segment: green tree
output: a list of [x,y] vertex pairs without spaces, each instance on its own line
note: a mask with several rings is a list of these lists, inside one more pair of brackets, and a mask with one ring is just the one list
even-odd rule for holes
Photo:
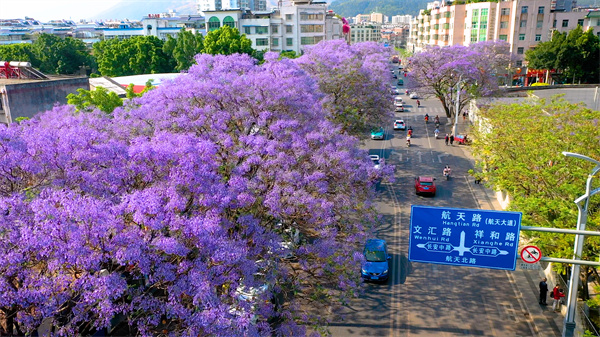
[[107,113],[112,113],[116,107],[123,106],[123,101],[115,92],[109,91],[106,88],[98,87],[94,90],[77,89],[78,94],[72,94],[67,95],[67,103],[75,106],[77,111],[86,112],[92,111],[96,108]]
[[293,51],[282,51],[279,56],[279,60],[280,59],[286,58],[293,59],[300,57],[296,52],[292,50]]
[[204,38],[202,34],[198,33],[195,34],[182,28],[180,32],[177,36],[177,38],[173,38],[169,36],[163,47],[165,55],[171,56],[174,63],[173,68],[178,71],[186,70],[195,63],[194,56],[202,52],[204,45]]
[[174,72],[174,70],[168,56],[163,51],[163,41],[154,36],[137,36],[122,40],[115,38],[98,42],[93,45],[93,53],[97,60],[99,72],[104,76],[122,76],[144,74]]
[[[548,102],[544,100],[508,105],[492,105],[479,113],[484,126],[473,134],[473,152],[478,168],[478,174],[489,185],[508,193],[511,197],[510,210],[523,212],[523,225],[572,229],[576,227],[578,211],[573,201],[584,193],[587,176],[592,167],[589,163],[563,156],[562,151],[581,153],[600,161],[600,148],[596,145],[600,139],[599,112],[593,111],[579,104],[573,104],[556,97]],[[560,258],[572,258],[574,236],[549,233],[527,231],[523,233],[548,256]],[[596,231],[600,229],[600,198],[593,196],[590,200],[587,230]],[[582,259],[597,260],[600,249],[600,238],[587,236]],[[582,286],[580,294],[585,299],[589,298],[587,285],[589,276],[597,273],[595,268],[582,265],[580,277]],[[568,266],[559,264],[554,267],[558,272],[565,272]]]
[[21,43],[23,44],[18,44],[0,45],[0,60],[5,61],[15,61],[30,62],[33,67],[39,67],[39,61],[36,56],[33,49],[33,45],[31,44]]
[[213,55],[219,54],[228,55],[236,53],[243,53],[251,55],[254,55],[254,51],[251,46],[252,44],[251,40],[244,35],[241,36],[237,28],[232,28],[226,25],[218,29],[208,33],[204,40],[204,47],[202,52]]
[[72,74],[78,72],[82,66],[86,66],[90,68],[94,66],[94,60],[85,44],[82,40],[76,39],[69,37],[62,38],[58,36],[44,33],[40,35],[38,39],[32,45],[35,56],[39,61],[38,65],[40,70],[44,73],[61,74]]
[[588,29],[585,33],[580,26],[576,26],[578,27],[566,33],[554,32],[551,40],[537,45],[534,49],[528,50],[525,54],[525,59],[528,63],[529,67],[535,69],[555,69],[561,71],[565,78],[571,79],[572,83],[580,82],[586,82],[597,83],[599,79],[600,71],[598,64],[600,63],[600,39],[594,34],[592,29]]
[[135,93],[134,90],[134,84],[132,83],[127,86],[125,90],[126,90],[126,98],[130,99],[143,96],[145,93],[155,88],[156,87],[152,85],[153,79],[149,79],[145,84],[145,86],[143,90],[139,93]]

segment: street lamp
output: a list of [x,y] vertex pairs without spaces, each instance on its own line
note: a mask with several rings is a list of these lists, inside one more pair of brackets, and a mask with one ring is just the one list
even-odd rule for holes
[[[577,230],[585,230],[587,219],[587,215],[590,197],[600,192],[600,187],[591,191],[592,181],[594,177],[600,170],[600,162],[586,156],[580,154],[568,152],[562,152],[563,155],[577,158],[592,162],[596,165],[592,171],[588,176],[586,184],[586,190],[585,194],[581,196],[574,201],[577,205],[578,209]],[[574,263],[570,278],[567,302],[567,311],[564,322],[563,333],[563,337],[573,337],[576,324],[575,317],[577,302],[577,294],[579,282],[580,265]],[[584,234],[576,234],[574,249],[574,260],[581,258],[583,248]]]
[[458,120],[460,105],[460,92],[461,90],[460,85],[462,81],[462,74],[461,74],[457,83],[457,92],[455,106],[455,120],[452,133],[456,138],[457,132],[457,128]]

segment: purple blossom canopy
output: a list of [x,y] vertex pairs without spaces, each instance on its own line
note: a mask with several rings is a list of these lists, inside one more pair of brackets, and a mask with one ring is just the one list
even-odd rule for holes
[[[364,150],[359,149],[359,139],[341,132],[341,126],[331,121],[328,105],[332,100],[301,62],[268,56],[261,66],[246,54],[225,56],[197,55],[197,64],[184,74],[107,115],[101,112],[77,113],[69,106],[58,106],[29,121],[0,127],[1,164],[0,205],[2,209],[0,251],[0,308],[15,319],[23,333],[35,330],[43,320],[50,320],[58,335],[78,335],[109,327],[116,317],[126,322],[130,334],[154,335],[215,336],[304,335],[306,322],[322,324],[317,311],[302,316],[306,308],[331,304],[314,299],[332,296],[340,301],[358,291],[360,284],[360,246],[378,219],[372,204],[374,181],[392,174],[393,166],[376,171]],[[350,58],[346,49],[328,56],[349,62],[360,55],[365,88],[379,88],[382,84],[375,76],[382,66],[375,56],[376,47],[352,49]],[[313,53],[309,53],[308,62],[316,62]]]

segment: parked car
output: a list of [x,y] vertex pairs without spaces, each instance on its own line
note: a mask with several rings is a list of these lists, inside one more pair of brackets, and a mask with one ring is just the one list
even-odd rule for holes
[[361,276],[366,281],[379,281],[384,282],[388,280],[389,270],[389,261],[391,257],[388,253],[385,240],[379,239],[368,239],[365,245],[363,252],[365,259],[365,261],[361,269]]
[[419,97],[417,93],[413,92],[411,93],[410,93],[409,97],[412,99],[418,99]]
[[390,90],[392,91],[390,91],[392,95],[397,96],[395,95],[400,95],[400,90],[396,88],[392,89]]
[[399,105],[401,106],[396,106],[394,111],[397,112],[404,112],[405,110],[403,105]]
[[397,84],[398,85],[402,86],[404,83],[403,79],[398,79]]
[[373,163],[375,169],[379,169],[380,167],[380,157],[377,155],[369,155],[370,158]]
[[435,178],[426,176],[420,176],[415,178],[415,193],[418,195],[427,194],[433,196],[435,196],[436,192]]
[[371,139],[376,140],[384,140],[385,136],[384,128],[382,127],[374,129],[371,130]]
[[406,126],[404,121],[400,119],[394,122],[394,130],[406,130]]
[[402,97],[398,96],[397,95],[394,99],[394,105],[399,106],[399,105],[403,105],[403,101]]

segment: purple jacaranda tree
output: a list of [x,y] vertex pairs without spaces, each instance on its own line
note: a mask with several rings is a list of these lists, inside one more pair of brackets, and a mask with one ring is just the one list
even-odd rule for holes
[[509,44],[503,41],[484,41],[467,46],[455,45],[446,47],[434,46],[429,46],[409,59],[410,70],[408,74],[410,89],[416,91],[423,96],[429,95],[438,98],[443,106],[447,117],[453,117],[455,109],[457,86],[460,94],[458,114],[467,105],[469,101],[476,97],[491,96],[499,90],[497,75],[504,74],[507,70],[510,64],[511,55],[509,49]]
[[293,336],[306,334],[305,326],[327,324],[319,308],[343,301],[360,291],[361,245],[379,220],[373,206],[374,182],[392,175],[390,165],[376,170],[354,137],[341,132],[340,127],[330,121],[322,103],[327,100],[314,79],[295,62],[267,52],[262,66],[248,55],[198,55],[189,71],[108,114],[98,111],[79,113],[71,106],[58,106],[28,121],[0,127],[0,255],[0,308],[12,334],[30,333],[43,322],[51,324],[56,335],[79,335],[116,326],[129,329],[121,334],[151,336]]
[[320,91],[325,94],[324,106],[329,115],[328,119],[340,126],[343,132],[355,135],[363,133],[374,126],[384,125],[393,119],[392,100],[389,95],[389,84],[390,79],[388,62],[390,55],[390,50],[374,42],[365,42],[349,45],[342,40],[328,40],[319,43],[307,49],[304,55],[295,61],[316,80]]

